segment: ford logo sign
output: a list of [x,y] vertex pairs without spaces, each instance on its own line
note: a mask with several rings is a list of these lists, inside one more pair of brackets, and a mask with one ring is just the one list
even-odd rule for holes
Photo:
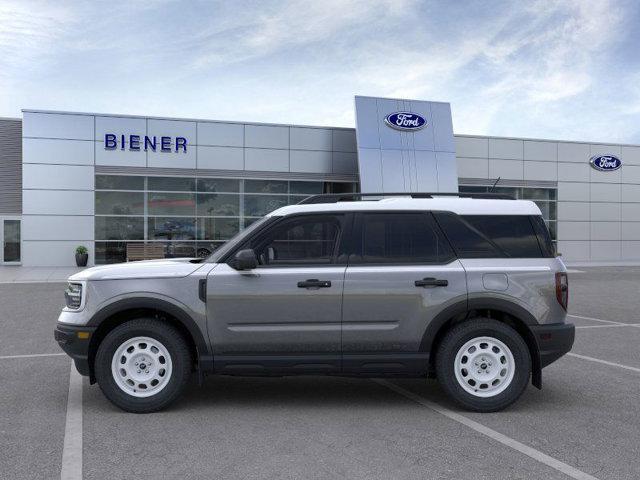
[[590,162],[591,166],[596,169],[600,171],[614,171],[618,169],[623,165],[620,159],[614,156],[610,155],[599,155],[591,157]]
[[405,131],[415,131],[424,128],[427,124],[425,118],[418,114],[406,112],[395,112],[397,113],[392,113],[386,116],[384,120],[387,125],[395,129]]

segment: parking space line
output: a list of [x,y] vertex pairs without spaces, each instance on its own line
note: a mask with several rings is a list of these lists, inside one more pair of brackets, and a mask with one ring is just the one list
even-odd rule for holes
[[74,365],[73,361],[71,361],[68,398],[62,459],[61,480],[82,480],[83,462],[83,423],[82,400],[82,377],[77,371]]
[[636,328],[640,327],[640,325],[634,324],[607,324],[603,325],[595,325],[577,326],[574,328],[579,329],[584,329],[601,328],[605,328],[626,327],[636,327]]
[[9,359],[33,358],[40,357],[62,356],[68,355],[65,353],[46,353],[44,354],[34,354],[16,355],[4,356],[0,356],[0,360]]
[[559,460],[481,424],[451,410],[441,406],[397,385],[382,379],[375,379],[374,382],[386,387],[405,397],[442,415],[473,430],[494,440],[566,475],[577,480],[598,480],[597,478],[573,467]]
[[566,355],[573,357],[585,360],[602,364],[632,371],[640,373],[640,368],[625,365],[596,358],[577,354],[570,352]]
[[640,324],[628,323],[614,321],[601,319],[592,317],[582,316],[578,315],[568,314],[567,316],[571,317],[576,318],[595,321],[609,324],[620,325],[639,325],[640,327]]

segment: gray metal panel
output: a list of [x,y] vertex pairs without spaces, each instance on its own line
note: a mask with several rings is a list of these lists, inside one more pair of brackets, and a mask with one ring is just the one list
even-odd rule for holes
[[[455,150],[450,107],[448,103],[365,97],[355,97],[356,110],[358,153],[358,162],[362,192],[427,191],[457,192],[458,186]],[[419,114],[426,120],[425,127],[415,130],[401,131],[388,125],[385,120],[389,114],[403,111]]]
[[245,125],[245,147],[269,148],[278,149],[289,149],[289,127],[279,127],[259,125]]
[[379,149],[360,148],[358,154],[358,160],[360,176],[360,186],[361,192],[380,192],[383,190],[382,177],[381,150]]
[[434,150],[445,152],[455,152],[455,146],[453,132],[451,109],[450,104],[435,102],[431,104],[434,145]]
[[405,168],[403,164],[402,150],[381,150],[382,184],[382,192],[396,192],[407,191],[408,189],[405,183]]
[[22,123],[20,120],[6,119],[0,119],[0,214],[11,215],[18,215],[22,213]]
[[367,148],[380,148],[380,136],[378,130],[378,113],[376,99],[367,97],[357,97],[355,98],[356,120],[357,127],[356,131],[357,145],[358,149]]
[[[413,133],[409,132],[403,134],[407,139],[410,148],[417,150],[437,150],[434,140],[434,128],[436,125],[434,120],[433,111],[435,103],[418,101],[411,101],[408,109],[410,112],[419,114],[424,117],[427,122],[427,126],[421,130],[417,131]],[[449,124],[451,121],[449,118]]]
[[291,127],[290,132],[290,139],[291,149],[304,150],[309,150],[332,151],[332,132],[330,129],[312,128],[307,128]]
[[224,146],[235,147],[244,147],[244,125],[232,123],[204,122],[198,122],[197,127],[197,139],[198,145]]
[[[438,178],[437,169],[436,152],[428,151],[415,151],[416,163],[416,171],[418,190],[429,192],[438,191]],[[456,180],[456,192],[457,190],[457,178]]]

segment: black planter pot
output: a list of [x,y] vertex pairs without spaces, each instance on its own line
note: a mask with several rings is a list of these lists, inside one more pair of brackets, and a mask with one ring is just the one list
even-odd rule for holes
[[76,253],[75,257],[77,266],[79,267],[83,267],[87,265],[88,259],[88,253],[82,254],[80,254]]

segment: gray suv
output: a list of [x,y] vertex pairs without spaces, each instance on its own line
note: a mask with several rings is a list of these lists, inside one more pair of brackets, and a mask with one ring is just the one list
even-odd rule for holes
[[566,268],[557,256],[539,209],[533,202],[446,194],[405,194],[384,198],[352,194],[309,197],[303,203],[278,209],[245,229],[207,258],[143,261],[90,268],[69,278],[65,306],[55,329],[55,339],[74,360],[79,372],[98,384],[108,399],[121,408],[135,413],[161,410],[179,396],[193,373],[201,381],[205,374],[249,376],[328,375],[371,377],[436,377],[448,395],[465,408],[484,412],[501,410],[516,400],[530,382],[541,389],[541,370],[570,350],[574,339],[574,325],[566,323],[568,288]]

